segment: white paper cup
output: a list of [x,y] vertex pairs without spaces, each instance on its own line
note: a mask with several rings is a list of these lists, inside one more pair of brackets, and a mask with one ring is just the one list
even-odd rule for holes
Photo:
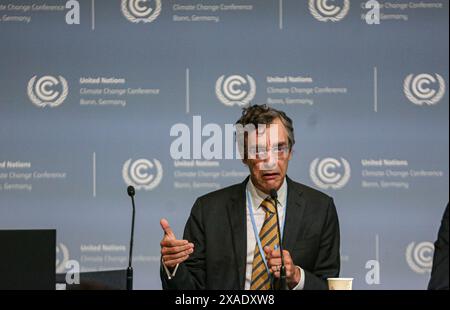
[[329,290],[352,290],[352,284],[353,278],[328,278],[328,286]]

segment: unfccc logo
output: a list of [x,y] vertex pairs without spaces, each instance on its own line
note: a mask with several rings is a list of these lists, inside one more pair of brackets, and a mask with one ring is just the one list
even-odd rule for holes
[[426,242],[421,242],[415,245],[415,242],[411,242],[407,247],[405,257],[406,255],[406,260],[410,268],[415,272],[419,274],[423,274],[431,271],[434,251],[434,246],[432,242],[424,241]]
[[154,8],[150,7],[151,6],[147,4],[152,1],[146,0],[121,0],[121,9],[124,16],[130,21],[134,23],[140,23],[138,22],[148,23],[153,21],[160,15],[162,6],[161,4],[161,0],[157,0],[153,1],[154,3]]
[[[310,176],[312,180],[319,188],[324,189],[332,188],[333,189],[339,189],[345,186],[349,180],[351,171],[350,166],[347,160],[341,157],[340,160],[333,158],[325,158],[321,160],[317,158],[312,161],[310,168]],[[342,170],[339,172],[337,171]]]
[[[332,21],[330,22],[335,22],[339,21],[344,18],[347,14],[349,10],[350,6],[350,0],[344,0],[342,7],[333,4],[329,4],[330,0],[309,0],[309,10],[313,17],[320,21],[325,22]],[[332,0],[333,3],[336,0]]]
[[221,75],[216,82],[215,88],[216,94],[219,100],[224,104],[228,106],[238,105],[239,106],[243,106],[248,105],[255,95],[256,91],[256,87],[255,80],[248,74],[245,78],[239,75],[232,75],[225,78],[225,75]]
[[123,178],[126,184],[134,186],[137,190],[142,189],[147,190],[151,190],[158,186],[162,179],[163,171],[161,163],[156,159],[152,161],[145,159],[140,159],[133,161],[130,159],[124,163],[122,171]]
[[68,94],[68,84],[65,78],[61,76],[56,77],[48,75],[39,78],[35,75],[29,80],[27,88],[27,93],[30,100],[33,104],[37,106],[42,108],[47,106],[52,107],[56,107],[63,103],[66,98]]
[[446,87],[444,79],[438,74],[433,75],[424,73],[416,75],[410,74],[405,78],[403,86],[405,95],[411,102],[417,105],[421,106],[425,104],[428,105],[433,105],[440,101],[443,96],[445,92]]

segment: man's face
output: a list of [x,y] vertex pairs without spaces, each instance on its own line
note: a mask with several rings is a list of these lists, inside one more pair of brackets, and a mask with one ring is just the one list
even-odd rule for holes
[[278,190],[281,186],[286,175],[288,163],[292,156],[291,150],[289,148],[288,135],[286,129],[279,118],[275,118],[272,123],[261,132],[248,134],[247,141],[248,158],[243,161],[249,167],[251,179],[254,185],[260,190],[269,194],[271,189]]

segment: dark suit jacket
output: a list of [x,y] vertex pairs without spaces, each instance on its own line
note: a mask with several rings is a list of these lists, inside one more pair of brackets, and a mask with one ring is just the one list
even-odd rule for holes
[[[243,183],[234,185],[208,194],[197,199],[192,209],[184,231],[184,238],[194,243],[194,253],[184,263],[180,264],[175,277],[169,280],[161,265],[161,277],[163,289],[244,289],[247,245],[246,204],[246,188],[247,178]],[[284,249],[289,251],[295,264],[301,267],[305,272],[305,282],[304,289],[327,289],[326,277],[338,277],[340,268],[340,238],[338,218],[332,198],[318,191],[304,185],[294,182],[287,177],[287,200],[285,225],[282,243]]]
[[435,250],[433,260],[433,264],[431,276],[429,284],[427,289],[436,290],[449,289],[449,205],[447,204],[438,234],[438,238],[435,243]]

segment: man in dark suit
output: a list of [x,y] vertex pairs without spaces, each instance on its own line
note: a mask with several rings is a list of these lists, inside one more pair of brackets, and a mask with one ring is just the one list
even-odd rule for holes
[[433,263],[431,277],[429,282],[428,289],[433,290],[449,290],[449,205],[448,203],[443,216],[438,234],[438,237],[435,243],[435,250],[433,259]]
[[[257,290],[274,288],[274,279],[279,279],[282,256],[285,267],[286,282],[289,289],[327,289],[327,277],[338,277],[340,266],[340,238],[338,217],[332,198],[314,189],[293,181],[286,175],[289,161],[292,157],[292,148],[295,142],[292,121],[285,113],[266,106],[255,105],[245,109],[237,124],[245,128],[244,132],[237,129],[238,144],[243,146],[243,162],[248,166],[250,175],[244,182],[210,193],[197,199],[193,207],[185,228],[183,240],[177,240],[166,219],[161,220],[164,236],[161,242],[161,281],[164,289],[248,289]],[[276,190],[279,201],[274,201],[269,195]],[[276,213],[279,217],[280,229],[277,230]],[[278,249],[280,241],[283,249],[283,253]]]

